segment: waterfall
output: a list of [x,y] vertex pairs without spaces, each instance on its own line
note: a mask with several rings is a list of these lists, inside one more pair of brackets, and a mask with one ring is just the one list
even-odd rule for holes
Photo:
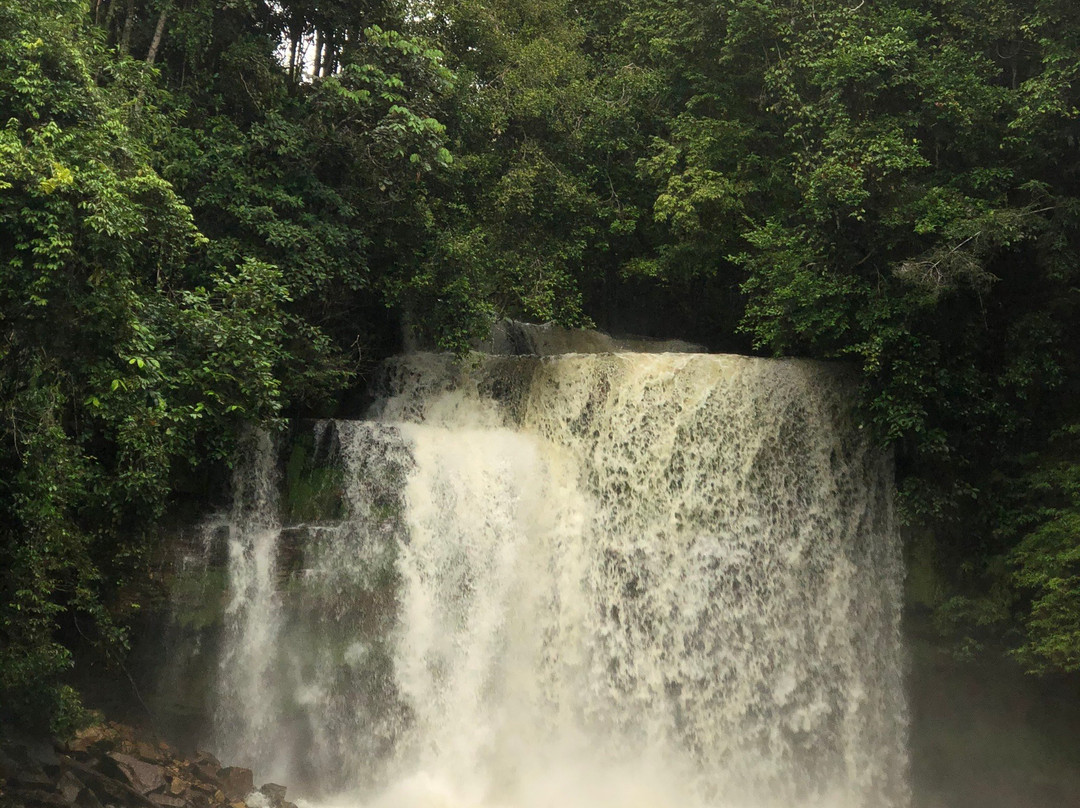
[[460,362],[438,355],[414,355],[386,363],[380,399],[368,420],[320,423],[313,439],[339,473],[340,514],[293,525],[279,515],[267,445],[255,466],[260,485],[238,486],[230,533],[230,593],[219,675],[218,752],[255,768],[257,776],[303,786],[316,799],[380,808],[541,808],[547,806],[618,808],[905,808],[908,800],[900,627],[902,564],[892,509],[890,459],[870,445],[851,420],[852,383],[841,368],[810,362],[696,354],[601,353],[534,357],[478,357]]
[[[255,756],[261,755],[271,742],[274,715],[264,708],[267,681],[273,676],[277,661],[273,645],[280,629],[281,610],[277,588],[276,547],[280,532],[277,508],[279,476],[274,442],[268,433],[249,435],[245,448],[248,453],[247,462],[238,465],[233,476],[234,503],[228,518],[228,565],[231,590],[225,613],[226,635],[230,640],[223,645],[219,691],[214,718],[218,736],[217,744],[224,748],[240,746]],[[208,542],[213,536],[212,530],[205,535]]]

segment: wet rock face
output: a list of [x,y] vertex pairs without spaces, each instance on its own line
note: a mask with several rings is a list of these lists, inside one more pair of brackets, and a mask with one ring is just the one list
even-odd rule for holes
[[614,337],[599,331],[586,329],[564,328],[551,323],[534,324],[506,319],[493,324],[488,339],[477,343],[474,347],[482,352],[499,355],[524,356],[549,356],[571,353],[641,352],[646,353],[705,353],[706,347],[676,339],[658,339],[641,336]]
[[238,767],[224,767],[211,753],[199,752],[193,757],[185,757],[167,743],[151,743],[136,738],[133,729],[117,724],[106,724],[86,729],[66,743],[7,741],[0,743],[0,805],[33,808],[219,808],[296,808],[285,800],[286,787],[268,783],[256,791],[251,770]]

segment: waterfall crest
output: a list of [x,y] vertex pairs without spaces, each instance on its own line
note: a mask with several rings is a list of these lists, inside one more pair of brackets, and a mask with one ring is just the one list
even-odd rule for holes
[[594,806],[904,808],[908,802],[900,629],[902,566],[891,503],[891,464],[854,428],[849,411],[853,388],[842,370],[818,363],[693,354],[610,354],[478,358],[461,364],[444,356],[415,355],[388,362],[371,420],[318,423],[314,440],[340,471],[341,515],[307,524],[283,524],[267,498],[233,510],[230,617],[222,643],[220,698],[234,706],[219,712],[218,742],[264,777],[305,784],[313,794],[348,794],[351,805],[397,806]]

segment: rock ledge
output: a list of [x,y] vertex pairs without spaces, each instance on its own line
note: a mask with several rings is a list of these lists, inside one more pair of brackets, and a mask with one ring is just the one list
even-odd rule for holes
[[286,787],[271,783],[255,788],[251,769],[223,765],[211,754],[203,751],[187,758],[165,742],[152,743],[138,738],[133,728],[111,722],[82,730],[68,742],[0,741],[0,806],[26,806],[30,808],[267,808],[297,808],[285,800]]

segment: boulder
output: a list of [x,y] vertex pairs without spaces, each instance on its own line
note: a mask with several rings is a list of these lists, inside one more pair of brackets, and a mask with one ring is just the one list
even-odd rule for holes
[[59,765],[59,760],[53,751],[51,745],[38,742],[8,742],[0,756],[0,771],[6,772],[6,778],[26,788],[42,786],[47,788],[53,785]]
[[133,749],[134,755],[142,761],[155,764],[164,762],[167,758],[158,747],[143,741],[138,741],[134,743]]
[[47,788],[52,786],[54,781],[42,770],[36,766],[28,765],[19,765],[12,774],[8,778],[11,782],[25,788],[45,787]]
[[212,754],[203,750],[197,750],[194,762],[198,764],[203,763],[211,765],[217,769],[221,769],[221,762]]
[[67,742],[43,743],[29,739],[6,739],[0,749],[0,804],[33,808],[129,808],[297,808],[285,801],[286,787],[268,782],[256,792],[251,769],[239,767],[222,767],[215,756],[202,750],[192,758],[185,758],[165,742],[138,739],[133,729],[121,725],[104,724],[82,730]]
[[154,807],[142,792],[128,783],[129,777],[118,762],[108,757],[88,762],[81,762],[66,756],[62,761],[63,765],[78,775],[89,787],[80,794],[79,800],[85,800],[89,806],[93,808],[94,802],[85,798],[91,789],[96,799],[111,805],[120,805]]
[[130,796],[134,790],[125,784],[109,776],[90,768],[85,774],[92,775],[91,786],[94,795],[100,801],[111,804],[126,804],[131,801]]
[[28,806],[35,806],[39,808],[68,808],[68,804],[60,794],[46,789],[13,789],[4,795],[15,805]]
[[103,808],[102,803],[91,788],[84,788],[77,797],[74,803],[75,808]]
[[124,753],[112,752],[106,756],[114,761],[133,789],[145,795],[165,785],[164,769],[159,765],[143,761]]
[[225,767],[218,772],[218,779],[225,794],[230,801],[243,801],[254,789],[253,774],[250,769],[238,767]]
[[64,800],[67,805],[74,805],[79,795],[84,789],[83,783],[70,771],[64,771],[56,785],[56,788]]
[[220,765],[208,760],[199,760],[194,765],[194,771],[197,777],[201,780],[208,783],[218,784],[220,780],[219,775],[221,769]]
[[26,757],[34,764],[48,772],[54,772],[59,769],[60,761],[51,743],[40,741],[30,743],[26,745]]
[[163,793],[151,793],[149,796],[150,801],[161,808],[185,808],[190,805],[189,801],[182,798]]
[[284,801],[287,789],[287,787],[272,783],[266,783],[260,787],[259,791],[267,798],[271,806],[277,806]]

